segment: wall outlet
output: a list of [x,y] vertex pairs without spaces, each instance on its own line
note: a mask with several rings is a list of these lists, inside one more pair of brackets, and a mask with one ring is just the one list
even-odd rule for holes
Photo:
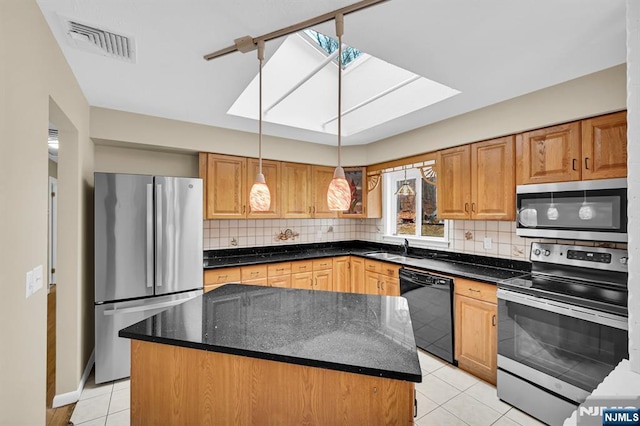
[[488,250],[492,249],[492,239],[489,237],[485,237],[483,241],[483,243],[484,249]]

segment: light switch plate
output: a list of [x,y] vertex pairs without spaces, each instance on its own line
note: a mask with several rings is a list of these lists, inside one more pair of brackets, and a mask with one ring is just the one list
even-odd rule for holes
[[26,287],[26,298],[30,297],[33,293],[33,275],[34,275],[32,270],[26,272],[26,281],[25,283]]
[[43,287],[43,265],[40,265],[33,269],[33,293],[34,293],[39,290]]
[[483,242],[484,249],[488,250],[492,249],[492,241],[491,237],[485,237],[484,240],[484,244]]

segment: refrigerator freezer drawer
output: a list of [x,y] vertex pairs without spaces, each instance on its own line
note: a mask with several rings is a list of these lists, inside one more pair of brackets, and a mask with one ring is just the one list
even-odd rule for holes
[[95,305],[95,383],[101,383],[129,377],[130,373],[130,343],[129,339],[119,337],[118,332],[122,329],[161,312],[171,307],[185,302],[202,294],[201,290],[173,295],[149,298],[140,300],[99,305]]

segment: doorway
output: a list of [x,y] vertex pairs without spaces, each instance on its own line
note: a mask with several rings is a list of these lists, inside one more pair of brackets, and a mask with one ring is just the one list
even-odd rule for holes
[[49,123],[48,148],[48,259],[48,266],[47,270],[48,274],[47,319],[47,369],[46,392],[46,404],[47,408],[52,408],[53,399],[55,395],[56,349],[56,274],[57,252],[57,176],[58,154],[58,132],[54,125]]

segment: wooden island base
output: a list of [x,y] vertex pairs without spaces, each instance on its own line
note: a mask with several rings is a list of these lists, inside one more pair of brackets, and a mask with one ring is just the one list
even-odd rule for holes
[[136,340],[131,340],[131,425],[379,425],[413,425],[414,403],[414,383],[404,381],[273,361]]

